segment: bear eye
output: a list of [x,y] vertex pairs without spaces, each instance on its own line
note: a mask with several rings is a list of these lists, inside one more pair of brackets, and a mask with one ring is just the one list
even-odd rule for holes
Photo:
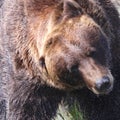
[[88,58],[89,57],[94,57],[96,53],[96,51],[94,50],[90,51],[87,53]]
[[39,59],[39,63],[42,68],[45,67],[45,61],[44,57],[42,57]]

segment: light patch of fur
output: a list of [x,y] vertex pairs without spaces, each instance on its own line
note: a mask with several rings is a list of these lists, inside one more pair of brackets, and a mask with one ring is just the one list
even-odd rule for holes
[[58,106],[56,117],[55,115],[54,119],[51,120],[70,120],[74,119],[69,112],[69,109],[67,104],[66,106],[62,100],[60,104],[59,103],[59,108]]

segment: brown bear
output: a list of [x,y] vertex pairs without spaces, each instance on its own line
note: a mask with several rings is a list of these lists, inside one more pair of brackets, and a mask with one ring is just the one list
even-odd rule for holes
[[1,63],[1,77],[2,91],[6,100],[6,115],[4,118],[7,120],[53,120],[57,114],[57,110],[63,99],[70,107],[76,100],[80,110],[83,114],[83,118],[89,120],[120,120],[120,81],[119,83],[120,75],[119,76],[120,68],[120,22],[118,13],[110,0],[38,0],[4,0],[2,7],[2,11],[1,28],[2,30],[0,43]]

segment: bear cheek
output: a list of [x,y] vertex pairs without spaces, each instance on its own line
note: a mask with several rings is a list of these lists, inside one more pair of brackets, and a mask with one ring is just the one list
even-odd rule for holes
[[57,81],[58,79],[58,75],[61,71],[63,68],[64,65],[65,67],[65,64],[62,59],[63,58],[58,57],[60,56],[55,55],[55,51],[54,53],[53,51],[54,55],[51,53],[52,54],[48,53],[50,54],[45,57],[45,61],[46,67],[48,74],[52,80]]
[[78,67],[78,66],[71,57],[66,57],[66,54],[64,57],[63,53],[60,54],[59,52],[59,54],[54,52],[54,54],[52,55],[47,56],[49,55],[47,55],[45,59],[46,61],[46,66],[48,73],[48,74],[53,82],[56,83],[60,83],[58,84],[65,88],[66,89],[70,90],[71,89],[75,89],[83,87],[84,82],[80,80],[82,79],[79,72]]

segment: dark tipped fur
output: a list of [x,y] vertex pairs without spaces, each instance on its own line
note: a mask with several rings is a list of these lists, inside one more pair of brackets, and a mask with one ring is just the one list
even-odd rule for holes
[[[0,86],[2,86],[0,89],[0,119],[3,120],[52,120],[56,116],[59,105],[63,100],[69,105],[73,104],[74,101],[78,101],[78,105],[80,109],[83,113],[84,118],[88,120],[120,120],[120,54],[120,21],[118,13],[116,9],[110,0],[45,0],[4,0],[4,2],[0,7],[0,13],[1,17],[0,26],[1,30],[0,35]],[[49,81],[49,77],[45,77],[49,74],[49,70],[47,67],[43,50],[47,48],[42,41],[46,38],[52,37],[52,38],[56,37],[57,28],[64,24],[64,22],[70,19],[76,21],[77,16],[82,17],[80,16],[85,15],[93,20],[108,39],[110,50],[110,58],[106,58],[111,62],[110,70],[115,80],[113,89],[111,93],[107,95],[99,96],[99,97],[94,94],[86,88],[75,90],[71,92],[66,90],[61,90],[63,83],[59,89],[55,87],[59,84],[55,81]],[[64,44],[58,43],[62,37],[57,37],[58,41],[54,41],[45,43],[50,48],[48,52],[50,56],[59,49],[54,50],[53,47],[57,44],[56,48],[57,48],[61,45],[64,49]],[[63,68],[64,70],[66,63],[59,61],[61,68],[57,70],[59,71]],[[52,35],[47,36],[48,31],[47,27],[52,31]],[[73,45],[75,44],[78,48],[80,44],[76,44],[76,41],[70,41]],[[74,71],[78,66],[78,63],[75,61],[75,67]],[[70,24],[65,24],[66,28],[73,24],[72,23]],[[62,76],[66,77],[64,71],[62,71]],[[73,36],[76,34],[71,32],[71,35]],[[39,38],[36,32],[40,31],[39,32]],[[54,30],[52,29],[56,26]]]

